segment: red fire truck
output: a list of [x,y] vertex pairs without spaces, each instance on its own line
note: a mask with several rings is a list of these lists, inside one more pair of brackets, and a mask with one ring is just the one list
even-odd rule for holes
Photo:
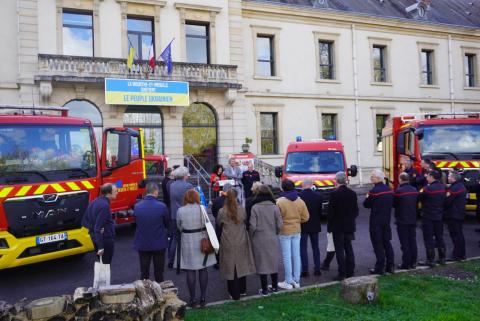
[[443,171],[447,171],[451,169],[458,169],[462,171],[464,182],[469,191],[467,203],[467,210],[476,210],[476,194],[472,192],[473,188],[479,184],[480,172],[480,114],[471,113],[469,114],[430,114],[394,117],[387,122],[382,134],[383,167],[388,180],[395,188],[398,184],[398,177],[406,160],[411,160],[414,167],[421,173],[420,163],[422,159],[431,159],[435,165]]
[[299,138],[297,142],[293,142],[288,145],[283,166],[276,167],[275,172],[276,176],[283,180],[287,179],[292,180],[297,188],[301,188],[303,182],[307,179],[312,181],[317,191],[321,193],[324,197],[324,210],[328,204],[330,192],[335,188],[335,173],[342,171],[354,178],[357,174],[357,168],[354,164],[348,169],[342,143],[338,141],[314,140],[316,141],[302,141]]
[[118,188],[119,193],[117,199],[111,202],[111,207],[116,223],[132,222],[134,218],[130,215],[133,206],[143,191],[138,185],[145,177],[145,169],[141,131],[125,128],[107,128],[103,133],[101,151],[97,146],[92,124],[86,119],[68,117],[68,109],[59,107],[34,107],[0,106],[0,199],[0,269],[23,265],[91,251],[93,247],[87,230],[81,226],[81,220],[88,203],[98,196],[100,186],[104,183],[114,183]]

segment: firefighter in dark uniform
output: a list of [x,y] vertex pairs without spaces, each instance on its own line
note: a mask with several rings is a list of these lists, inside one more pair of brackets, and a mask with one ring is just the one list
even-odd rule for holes
[[404,161],[404,172],[408,174],[409,176],[409,182],[413,187],[417,188],[417,178],[419,175],[418,171],[412,166],[412,164],[411,160],[408,159]]
[[445,218],[447,222],[450,236],[452,240],[454,248],[452,254],[451,260],[456,261],[460,261],[466,259],[465,240],[463,232],[463,222],[465,218],[466,198],[467,191],[462,181],[462,174],[456,171],[451,171],[448,176],[448,182],[452,185],[448,188],[445,206]]
[[416,227],[418,192],[416,188],[410,184],[411,182],[411,177],[406,172],[399,174],[399,181],[400,185],[394,194],[394,201],[393,205],[395,209],[395,215],[397,230],[402,252],[402,262],[398,267],[402,269],[411,269],[416,267],[417,261]]
[[368,193],[366,198],[363,204],[365,208],[371,209],[371,212],[369,224],[370,236],[376,259],[375,268],[370,270],[370,274],[384,274],[384,272],[393,273],[394,267],[394,254],[392,246],[390,242],[392,238],[390,223],[391,217],[391,212],[393,204],[393,192],[384,182],[385,177],[382,171],[378,170],[373,170],[370,178],[374,186]]
[[431,267],[434,266],[435,248],[438,248],[439,264],[445,264],[445,245],[443,237],[443,217],[446,194],[445,185],[439,181],[442,175],[440,171],[436,170],[432,170],[427,176],[428,185],[420,190],[419,198],[422,205],[422,210],[423,214],[422,225],[423,235],[427,258],[425,264]]
[[436,168],[433,162],[429,159],[422,159],[421,164],[421,173],[417,176],[416,181],[416,185],[419,190],[428,185],[427,179],[427,175],[433,170],[436,169]]

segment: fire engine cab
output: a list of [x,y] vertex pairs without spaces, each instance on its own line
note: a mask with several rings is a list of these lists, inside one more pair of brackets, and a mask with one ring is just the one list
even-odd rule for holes
[[111,202],[111,209],[117,223],[132,222],[134,217],[130,215],[133,206],[142,193],[138,183],[145,179],[145,169],[141,131],[125,128],[107,128],[103,133],[101,150],[98,149],[92,125],[89,120],[78,118],[68,117],[68,109],[60,107],[44,107],[0,106],[0,269],[8,268],[83,253],[94,249],[87,230],[81,226],[82,217],[89,203],[99,195],[99,186],[108,182],[115,184],[119,192],[117,199]]
[[324,210],[328,204],[329,196],[335,185],[335,173],[342,171],[354,178],[357,174],[357,166],[352,164],[348,170],[342,142],[336,141],[319,140],[309,141],[301,141],[300,136],[295,143],[293,142],[288,145],[283,166],[279,166],[275,168],[275,175],[283,180],[287,179],[292,180],[297,188],[301,189],[303,181],[307,179],[313,182],[316,191],[321,193],[324,197]]
[[479,185],[480,171],[480,114],[476,113],[467,114],[430,114],[394,117],[389,120],[382,132],[383,167],[388,180],[396,188],[398,184],[398,176],[402,170],[402,166],[407,160],[411,161],[414,168],[421,174],[421,159],[429,159],[444,172],[453,169],[461,170],[465,185],[469,191],[467,203],[467,210],[476,210],[476,196],[474,189]]

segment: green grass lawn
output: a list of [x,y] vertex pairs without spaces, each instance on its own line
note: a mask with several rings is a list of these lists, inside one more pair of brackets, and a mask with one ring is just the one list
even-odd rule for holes
[[459,280],[434,274],[444,274],[442,268],[436,268],[427,272],[403,273],[379,278],[380,290],[379,300],[376,304],[360,305],[354,305],[344,302],[339,296],[340,284],[324,288],[309,289],[301,292],[283,293],[265,298],[248,300],[243,302],[233,302],[204,309],[187,310],[186,321],[258,321],[262,320],[283,321],[316,321],[325,320],[332,321],[355,320],[368,321],[372,320],[384,321],[388,320],[401,321],[424,321],[428,320],[443,321],[471,321],[480,320],[480,261],[472,261],[447,266],[449,270],[456,268],[462,271],[473,272],[469,279]]

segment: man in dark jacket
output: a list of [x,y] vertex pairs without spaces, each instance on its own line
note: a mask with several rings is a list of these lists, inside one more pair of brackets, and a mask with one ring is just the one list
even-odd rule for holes
[[356,193],[347,187],[347,175],[343,172],[338,172],[335,176],[337,188],[331,193],[329,202],[328,213],[328,231],[332,233],[336,253],[338,268],[338,275],[334,280],[342,280],[346,277],[352,277],[354,273],[355,263],[354,254],[351,242],[354,238],[354,234],[356,229],[355,220],[359,213]]
[[418,193],[417,189],[410,184],[412,178],[405,172],[399,175],[399,179],[400,185],[394,194],[394,201],[393,205],[395,209],[395,215],[397,230],[402,252],[402,263],[398,268],[407,269],[415,268],[417,263],[416,225]]
[[310,241],[312,248],[314,264],[314,275],[321,275],[320,267],[321,267],[319,244],[319,233],[321,230],[321,220],[323,197],[312,189],[313,184],[311,180],[307,179],[302,184],[303,191],[299,193],[299,197],[305,202],[310,215],[309,220],[305,223],[301,224],[301,230],[300,249],[302,269],[301,277],[306,277],[309,275],[308,253],[308,240],[310,237]]
[[82,225],[89,229],[89,233],[94,245],[98,257],[101,257],[104,264],[111,264],[114,251],[115,229],[115,223],[112,217],[110,207],[110,201],[117,197],[117,188],[114,184],[106,183],[100,187],[101,195],[94,200],[87,208],[82,221]]
[[244,192],[244,200],[252,195],[252,189],[251,191],[254,182],[260,181],[260,175],[258,171],[254,170],[254,167],[252,162],[251,161],[248,165],[248,169],[244,172],[242,173],[242,177],[241,181],[243,186]]
[[165,261],[165,252],[168,245],[168,239],[167,234],[170,221],[168,210],[165,204],[157,200],[159,189],[157,183],[149,182],[146,187],[146,195],[143,200],[136,204],[134,210],[134,215],[136,219],[136,231],[134,241],[134,247],[139,253],[141,276],[140,280],[149,279],[150,264],[153,258],[155,282],[164,282],[163,274]]
[[170,238],[168,250],[168,267],[173,268],[174,261],[176,253],[177,237],[178,237],[177,222],[176,223],[177,213],[178,209],[183,206],[183,200],[185,193],[189,190],[195,188],[192,184],[188,182],[190,175],[188,170],[189,169],[183,166],[180,166],[173,171],[173,175],[175,180],[167,186],[169,192],[170,200],[170,216],[171,220],[170,225]]
[[463,222],[465,218],[466,197],[467,191],[462,181],[463,179],[461,173],[455,171],[451,171],[448,176],[449,183],[451,184],[447,192],[445,207],[445,218],[448,224],[449,233],[453,243],[454,247],[451,260],[458,261],[466,259],[465,240],[463,232]]
[[409,182],[413,187],[417,188],[417,179],[419,175],[418,171],[412,166],[412,162],[410,159],[406,159],[404,162],[404,172],[408,174],[409,176]]
[[390,224],[391,216],[391,211],[393,204],[393,192],[384,182],[385,177],[383,172],[379,170],[374,170],[371,174],[370,179],[374,186],[368,193],[363,204],[365,208],[371,209],[371,213],[369,223],[370,236],[376,259],[376,263],[374,268],[370,270],[370,274],[376,274],[393,273],[394,267],[394,254],[391,242],[392,236]]
[[172,176],[171,178],[172,172],[172,167],[171,169],[170,167],[165,170],[165,177],[162,182],[161,185],[162,187],[163,201],[169,210],[170,210],[170,197],[168,187],[167,189],[168,182],[173,180]]
[[434,266],[435,248],[438,248],[439,262],[441,264],[445,264],[445,245],[443,237],[443,214],[446,194],[445,189],[445,185],[439,182],[441,178],[441,172],[437,170],[432,170],[427,176],[428,185],[420,190],[419,198],[422,205],[423,218],[422,221],[422,227],[425,247],[426,247],[427,260],[424,265]]

